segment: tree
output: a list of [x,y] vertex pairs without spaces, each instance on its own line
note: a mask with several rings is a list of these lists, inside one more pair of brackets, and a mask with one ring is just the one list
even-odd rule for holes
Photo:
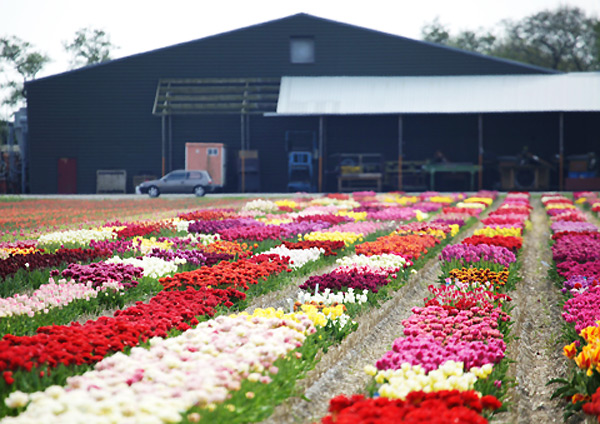
[[[0,118],[0,145],[7,144],[8,144],[8,121],[4,120],[5,119]],[[0,161],[1,163],[1,158]]]
[[431,24],[423,28],[424,40],[431,41],[430,39],[446,32],[449,36],[442,43],[450,46],[563,71],[586,71],[600,69],[600,20],[586,16],[584,11],[576,7],[563,6],[553,11],[544,10],[516,22],[510,21],[502,21],[503,35],[495,38],[491,33],[480,34],[470,31],[464,31],[457,36],[451,36],[446,28]]
[[427,24],[422,28],[421,33],[423,40],[430,42],[441,44],[449,44],[450,40],[450,35],[448,29],[440,22],[437,16],[432,23]]
[[460,32],[457,36],[452,37],[449,31],[444,25],[440,23],[439,19],[435,18],[433,22],[424,26],[422,30],[422,38],[426,41],[442,44],[465,50],[473,51],[484,54],[489,54],[493,49],[497,38],[491,32],[481,33],[481,29],[477,32],[467,30]]
[[[594,27],[595,37],[594,50],[594,54],[596,58],[597,63],[599,63],[600,61],[600,20],[596,20],[593,27]],[[600,64],[598,67],[600,68]]]
[[33,46],[29,43],[22,40],[14,36],[8,37],[0,38],[0,61],[7,65],[15,71],[21,76],[22,81],[9,80],[8,82],[2,84],[2,87],[10,89],[8,97],[1,103],[11,106],[15,106],[25,98],[23,83],[34,78],[50,60],[45,54],[32,50]]
[[72,64],[72,68],[86,66],[111,60],[110,54],[112,49],[117,48],[111,42],[109,37],[104,30],[88,28],[83,28],[76,32],[74,40],[70,43],[64,42],[63,45],[66,51],[73,55]]
[[597,34],[594,27],[599,23],[592,18],[588,18],[582,10],[576,7],[569,7],[563,6],[554,11],[545,10],[508,26],[507,40],[510,46],[519,54],[530,51],[536,51],[535,55],[531,57],[530,63],[564,71],[584,71],[597,68],[598,64],[597,49]]
[[454,41],[454,47],[456,47],[464,50],[468,50],[484,54],[491,54],[495,51],[497,38],[496,36],[489,32],[483,33],[466,30],[460,32]]

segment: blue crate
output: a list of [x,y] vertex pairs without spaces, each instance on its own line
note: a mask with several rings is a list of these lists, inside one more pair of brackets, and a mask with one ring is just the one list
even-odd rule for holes
[[568,178],[582,179],[589,178],[594,178],[595,176],[595,172],[591,171],[592,172],[569,172],[568,174]]

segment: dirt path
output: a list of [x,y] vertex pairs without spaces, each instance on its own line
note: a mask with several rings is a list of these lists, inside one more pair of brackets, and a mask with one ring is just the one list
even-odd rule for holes
[[[381,308],[372,310],[358,318],[359,327],[338,346],[330,348],[313,370],[310,371],[305,379],[298,383],[308,401],[298,398],[292,398],[276,408],[274,414],[262,423],[266,424],[311,423],[317,421],[327,413],[330,399],[339,394],[361,393],[370,379],[363,371],[364,365],[373,364],[389,349],[394,339],[402,335],[403,327],[400,322],[411,315],[411,308],[422,303],[423,299],[428,294],[427,287],[436,281],[440,271],[439,261],[435,256],[424,267],[410,277],[406,285],[397,292],[394,298],[385,303]],[[472,234],[475,228],[479,228],[482,224],[478,224],[453,240],[453,244]]]

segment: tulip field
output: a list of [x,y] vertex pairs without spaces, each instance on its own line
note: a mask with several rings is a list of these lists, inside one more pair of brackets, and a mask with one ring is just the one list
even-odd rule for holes
[[475,193],[386,193],[364,192],[278,197],[225,197],[106,200],[0,198],[0,423],[342,423],[433,423],[600,422],[600,198],[596,192],[542,193],[480,191]]

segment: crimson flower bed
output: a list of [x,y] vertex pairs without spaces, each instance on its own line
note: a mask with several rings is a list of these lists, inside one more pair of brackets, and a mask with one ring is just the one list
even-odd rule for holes
[[75,323],[68,326],[60,326],[56,325],[39,328],[35,336],[15,336],[8,334],[0,341],[0,372],[4,373],[5,380],[12,375],[6,373],[18,370],[30,371],[34,368],[46,366],[53,368],[60,364],[69,365],[91,364],[100,360],[109,353],[121,351],[128,347],[132,347],[153,337],[166,337],[169,330],[176,329],[183,331],[198,323],[196,316],[213,316],[220,305],[228,307],[233,305],[232,300],[245,298],[245,294],[230,287],[224,290],[203,287],[198,289],[189,288],[184,291],[161,291],[146,304],[141,302],[124,310],[116,312],[113,317],[101,317],[83,324]]
[[323,256],[337,256],[337,252],[334,251],[343,249],[345,245],[343,241],[317,240],[306,240],[297,242],[284,241],[282,244],[289,249],[308,249],[315,248],[323,249],[324,251]]
[[523,240],[522,237],[510,236],[496,235],[491,237],[487,236],[480,235],[476,235],[464,239],[462,243],[465,244],[478,245],[483,244],[499,246],[504,247],[510,250],[515,253],[522,248],[522,244]]
[[272,274],[279,273],[288,270],[288,263],[289,259],[281,257],[277,255],[259,255],[245,259],[241,259],[235,262],[223,262],[211,267],[205,266],[196,270],[177,274],[172,277],[165,277],[158,280],[166,290],[175,289],[186,286],[197,286],[201,287],[212,286],[230,286],[238,289],[249,290],[249,285],[258,284],[258,279],[265,279]]
[[64,263],[75,263],[88,262],[100,258],[106,258],[113,253],[106,249],[99,249],[95,248],[89,249],[76,248],[74,249],[60,248],[53,253],[38,252],[21,255],[14,255],[4,259],[0,259],[0,278],[3,279],[15,273],[20,269],[28,269],[30,270],[57,267]]
[[427,423],[431,424],[464,423],[483,424],[489,421],[480,415],[485,410],[492,411],[497,409],[501,406],[499,401],[493,396],[486,396],[480,397],[476,391],[466,391],[462,392],[455,390],[429,393],[418,391],[409,393],[406,400],[381,398],[366,398],[362,395],[355,395],[348,397],[343,395],[333,398],[330,402],[329,415],[322,419],[321,424],[354,424]]

